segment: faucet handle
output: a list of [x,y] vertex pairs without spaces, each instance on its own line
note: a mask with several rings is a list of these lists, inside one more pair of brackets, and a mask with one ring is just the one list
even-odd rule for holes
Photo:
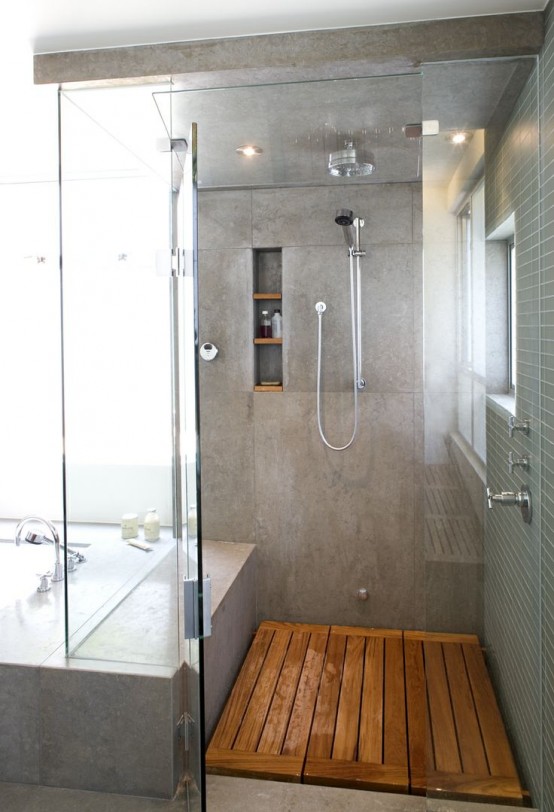
[[519,458],[515,457],[513,451],[508,452],[508,469],[510,474],[512,474],[514,467],[518,466],[524,468],[526,471],[529,467],[529,455],[524,455]]
[[37,592],[41,593],[49,591],[51,587],[49,580],[51,573],[47,573],[43,574],[37,573],[40,579],[39,585],[37,588]]
[[527,435],[529,434],[530,426],[530,420],[528,419],[517,420],[515,415],[511,415],[508,419],[508,432],[510,437],[513,437],[514,431],[520,431]]

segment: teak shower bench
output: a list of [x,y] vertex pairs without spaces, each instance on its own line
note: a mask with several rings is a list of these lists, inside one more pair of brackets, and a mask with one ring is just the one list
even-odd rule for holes
[[510,748],[477,636],[273,622],[261,623],[207,750],[207,770],[213,773],[383,791],[434,795],[523,806],[526,798],[519,781]]

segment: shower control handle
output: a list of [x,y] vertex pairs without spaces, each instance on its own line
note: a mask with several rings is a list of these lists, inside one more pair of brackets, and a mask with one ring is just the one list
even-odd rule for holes
[[529,434],[530,427],[530,423],[529,419],[517,420],[514,414],[509,416],[508,421],[508,432],[510,437],[513,437],[514,431],[520,431],[527,435]]
[[532,515],[531,494],[527,486],[522,485],[520,492],[502,492],[498,494],[492,492],[488,486],[486,492],[487,496],[488,508],[492,509],[496,503],[502,506],[518,506],[521,510],[523,521],[530,524]]
[[529,459],[528,455],[523,455],[522,457],[518,458],[514,456],[514,452],[510,451],[508,455],[508,469],[510,474],[512,474],[514,467],[518,466],[524,468],[526,471],[529,467]]

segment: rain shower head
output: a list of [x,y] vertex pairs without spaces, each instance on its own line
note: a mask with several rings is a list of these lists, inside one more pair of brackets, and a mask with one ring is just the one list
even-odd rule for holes
[[374,157],[370,152],[366,153],[356,148],[352,140],[347,140],[344,144],[344,148],[340,150],[330,153],[328,163],[328,173],[333,176],[347,177],[360,176],[366,176],[372,174],[375,169]]

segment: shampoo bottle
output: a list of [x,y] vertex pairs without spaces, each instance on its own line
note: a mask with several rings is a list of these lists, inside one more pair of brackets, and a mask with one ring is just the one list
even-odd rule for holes
[[160,520],[156,508],[149,508],[144,519],[144,537],[146,541],[155,541],[159,539],[160,535]]
[[282,318],[280,309],[275,309],[271,320],[272,328],[272,338],[282,338]]

